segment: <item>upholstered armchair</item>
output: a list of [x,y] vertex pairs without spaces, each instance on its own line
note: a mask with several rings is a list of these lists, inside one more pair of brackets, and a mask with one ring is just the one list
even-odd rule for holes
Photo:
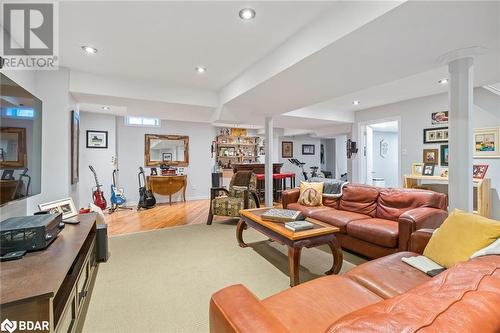
[[213,216],[216,215],[232,217],[240,217],[239,211],[242,209],[259,208],[259,202],[256,190],[257,179],[255,174],[250,171],[238,171],[232,178],[228,189],[220,187],[211,188],[210,208],[207,222],[208,226],[212,224]]

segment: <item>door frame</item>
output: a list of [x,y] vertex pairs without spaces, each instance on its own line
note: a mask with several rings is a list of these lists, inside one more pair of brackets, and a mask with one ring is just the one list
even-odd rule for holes
[[362,145],[359,147],[360,153],[358,153],[359,158],[358,167],[358,182],[360,183],[367,184],[367,159],[366,148],[367,150],[366,141],[366,126],[372,125],[380,123],[391,122],[396,121],[398,128],[398,159],[397,163],[398,177],[397,187],[401,189],[402,183],[402,172],[401,168],[402,164],[401,162],[402,160],[401,129],[401,116],[396,116],[392,117],[388,117],[364,121],[358,123],[358,139]]

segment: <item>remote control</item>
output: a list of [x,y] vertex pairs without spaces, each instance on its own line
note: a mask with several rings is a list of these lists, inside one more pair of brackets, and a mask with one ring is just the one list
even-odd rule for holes
[[0,257],[0,261],[7,261],[21,259],[26,253],[25,249],[21,251],[16,251],[7,253]]

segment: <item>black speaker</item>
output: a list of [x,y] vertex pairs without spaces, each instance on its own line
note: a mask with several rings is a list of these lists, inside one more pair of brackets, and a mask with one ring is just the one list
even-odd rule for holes
[[212,187],[221,187],[222,185],[222,181],[221,183],[222,177],[222,173],[212,173]]
[[107,228],[107,224],[97,224],[96,230],[97,256],[97,261],[100,262],[105,262],[109,259],[108,245]]

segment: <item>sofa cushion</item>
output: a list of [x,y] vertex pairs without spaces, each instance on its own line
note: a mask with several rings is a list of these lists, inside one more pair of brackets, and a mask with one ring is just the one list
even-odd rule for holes
[[339,205],[339,209],[358,213],[368,215],[374,218],[376,214],[377,200],[379,193],[378,189],[374,187],[369,186],[357,185],[348,185],[344,187],[343,194],[340,201]]
[[424,283],[431,279],[428,275],[401,261],[401,258],[408,257],[417,256],[418,254],[411,252],[400,252],[373,260],[358,266],[347,272],[344,276],[349,278],[375,293],[384,299],[391,298],[406,292],[411,289]]
[[339,228],[341,233],[347,233],[346,227],[348,223],[355,220],[366,219],[371,218],[366,215],[353,212],[331,209],[326,210],[316,210],[311,212],[309,216],[312,218],[325,222]]
[[324,210],[331,210],[331,208],[323,206],[311,207],[302,205],[298,203],[291,203],[287,205],[287,209],[293,210],[297,210],[307,217],[311,217],[311,214],[314,212]]
[[472,332],[491,333],[500,331],[500,256],[494,255],[477,258],[458,264],[421,285],[399,296],[371,305],[347,315],[331,325],[327,333],[342,332],[430,332]]
[[323,333],[331,323],[346,314],[382,300],[383,299],[351,280],[340,276],[327,276],[304,283],[274,295],[262,301],[263,305],[281,321],[284,326],[288,328],[290,332],[303,332],[312,333],[319,332]]
[[398,243],[398,223],[393,221],[376,218],[370,218],[372,219],[367,219],[351,221],[347,226],[347,233],[353,237],[369,242],[390,248],[397,247]]
[[447,198],[445,194],[435,192],[431,191],[411,189],[385,189],[380,191],[377,204],[376,213],[375,217],[397,221],[400,215],[409,210],[419,207],[431,207],[446,210],[447,206]]
[[300,196],[297,202],[305,206],[322,206],[322,196],[324,183],[320,182],[307,182],[301,181],[300,186]]

